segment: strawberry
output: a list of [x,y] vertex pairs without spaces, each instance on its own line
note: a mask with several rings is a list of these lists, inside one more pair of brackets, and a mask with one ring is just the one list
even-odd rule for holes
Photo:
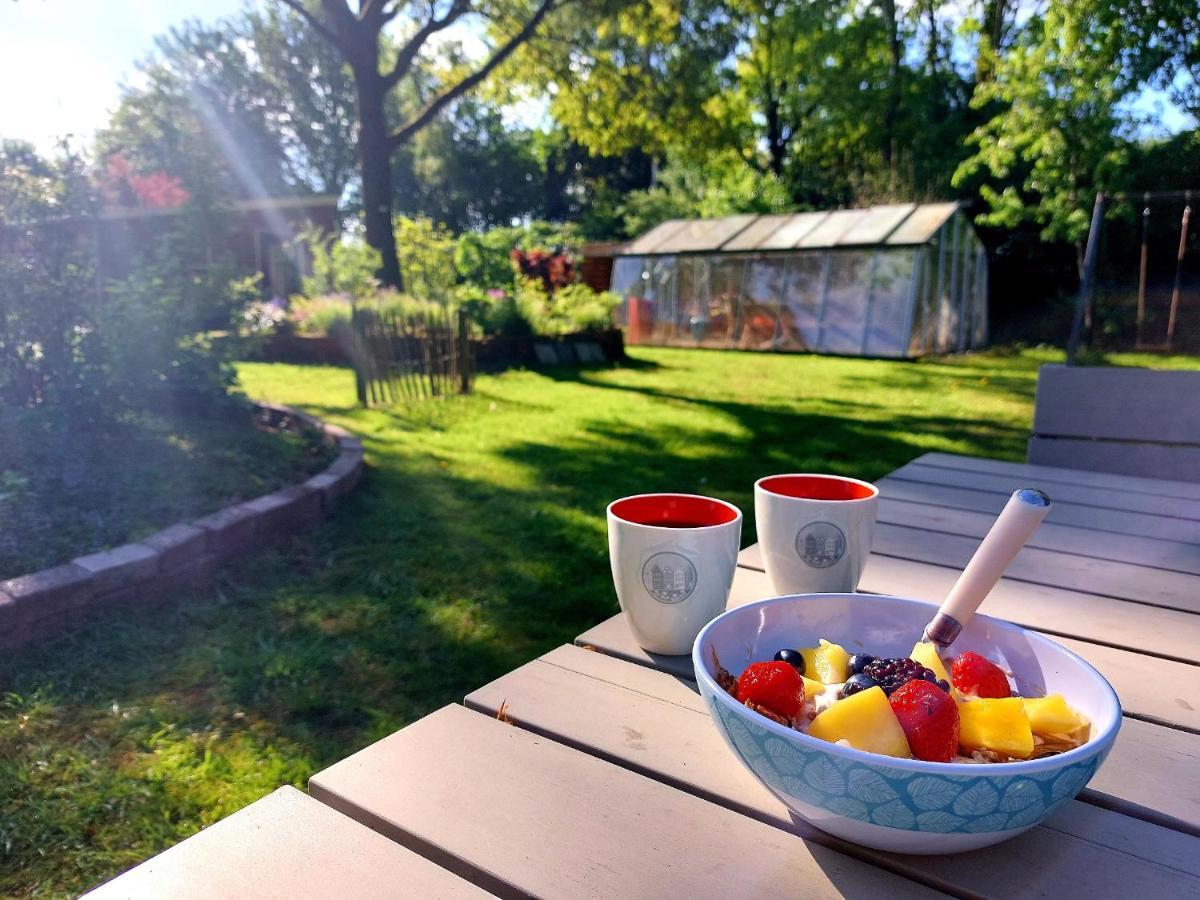
[[921,680],[911,680],[895,690],[889,698],[890,705],[904,732],[913,755],[918,759],[939,762],[948,762],[954,758],[959,749],[959,715],[957,705],[948,694],[929,682]]
[[1011,696],[1011,691],[1007,677],[997,665],[984,657],[968,650],[952,661],[951,676],[954,687],[962,693],[983,698],[1006,698]]
[[779,661],[753,663],[746,668],[738,679],[736,696],[738,701],[744,704],[748,701],[756,705],[762,706],[784,718],[791,719],[798,715],[804,701],[804,687],[802,677],[790,663]]

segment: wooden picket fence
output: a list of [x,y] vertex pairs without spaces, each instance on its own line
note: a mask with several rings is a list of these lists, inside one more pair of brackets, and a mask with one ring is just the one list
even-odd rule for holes
[[377,311],[372,309],[357,308],[352,312],[348,348],[355,372],[358,403],[364,407],[414,402],[435,397],[470,393],[473,381],[473,370],[468,321],[464,310],[453,316],[446,308],[410,314]]

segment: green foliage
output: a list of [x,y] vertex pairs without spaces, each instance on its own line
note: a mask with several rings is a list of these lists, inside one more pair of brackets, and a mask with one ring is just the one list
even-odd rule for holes
[[570,253],[577,253],[580,242],[577,231],[573,226],[534,220],[528,225],[492,228],[482,232],[464,232],[458,239],[455,249],[454,264],[460,278],[467,283],[484,288],[511,289],[514,283],[515,271],[511,256],[513,250],[562,249]]
[[1045,240],[1081,241],[1086,235],[1090,218],[1090,200],[1095,191],[1110,184],[1124,160],[1124,149],[1118,135],[1118,105],[1132,87],[1129,70],[1120,65],[1125,39],[1122,22],[1097,16],[1093,6],[1076,0],[1059,0],[1028,25],[1017,44],[994,61],[995,79],[978,86],[973,103],[980,109],[992,104],[1000,110],[971,135],[977,152],[956,171],[955,179],[960,185],[983,171],[998,183],[984,183],[979,189],[990,210],[980,221],[997,227],[1012,228],[1027,220],[1037,223]]
[[380,253],[357,236],[339,239],[310,230],[302,236],[312,262],[312,275],[302,278],[302,289],[309,298],[337,293],[356,300],[362,300],[374,294],[379,286],[375,274],[380,265]]
[[774,175],[759,173],[734,156],[727,153],[702,164],[685,159],[673,160],[662,172],[657,186],[644,191],[630,192],[622,205],[625,233],[635,236],[669,218],[715,217],[747,212],[779,212],[792,208],[785,187]]
[[529,279],[520,284],[515,297],[515,307],[538,335],[563,335],[583,331],[608,328],[612,326],[612,314],[621,299],[611,292],[597,292],[585,284],[573,284],[548,294],[540,281]]
[[443,300],[447,298],[457,280],[455,270],[455,240],[447,228],[427,218],[395,217],[394,231],[402,281],[406,291],[414,296],[428,299]]

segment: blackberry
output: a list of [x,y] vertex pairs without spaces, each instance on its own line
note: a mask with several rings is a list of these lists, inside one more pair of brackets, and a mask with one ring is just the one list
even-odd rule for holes
[[864,667],[863,674],[876,681],[889,696],[902,685],[912,680],[925,680],[936,684],[937,678],[933,672],[916,661],[909,658],[888,658],[876,660]]

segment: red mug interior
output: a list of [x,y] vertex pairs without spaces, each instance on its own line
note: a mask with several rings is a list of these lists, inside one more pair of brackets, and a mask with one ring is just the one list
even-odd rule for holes
[[611,508],[613,515],[622,520],[639,525],[674,528],[695,528],[716,526],[736,521],[738,514],[736,509],[729,505],[713,499],[699,496],[668,494],[652,494],[626,498],[615,502]]
[[848,501],[869,499],[877,495],[877,489],[857,481],[830,476],[812,475],[781,475],[766,478],[759,482],[760,487],[769,493],[800,499],[828,501]]

